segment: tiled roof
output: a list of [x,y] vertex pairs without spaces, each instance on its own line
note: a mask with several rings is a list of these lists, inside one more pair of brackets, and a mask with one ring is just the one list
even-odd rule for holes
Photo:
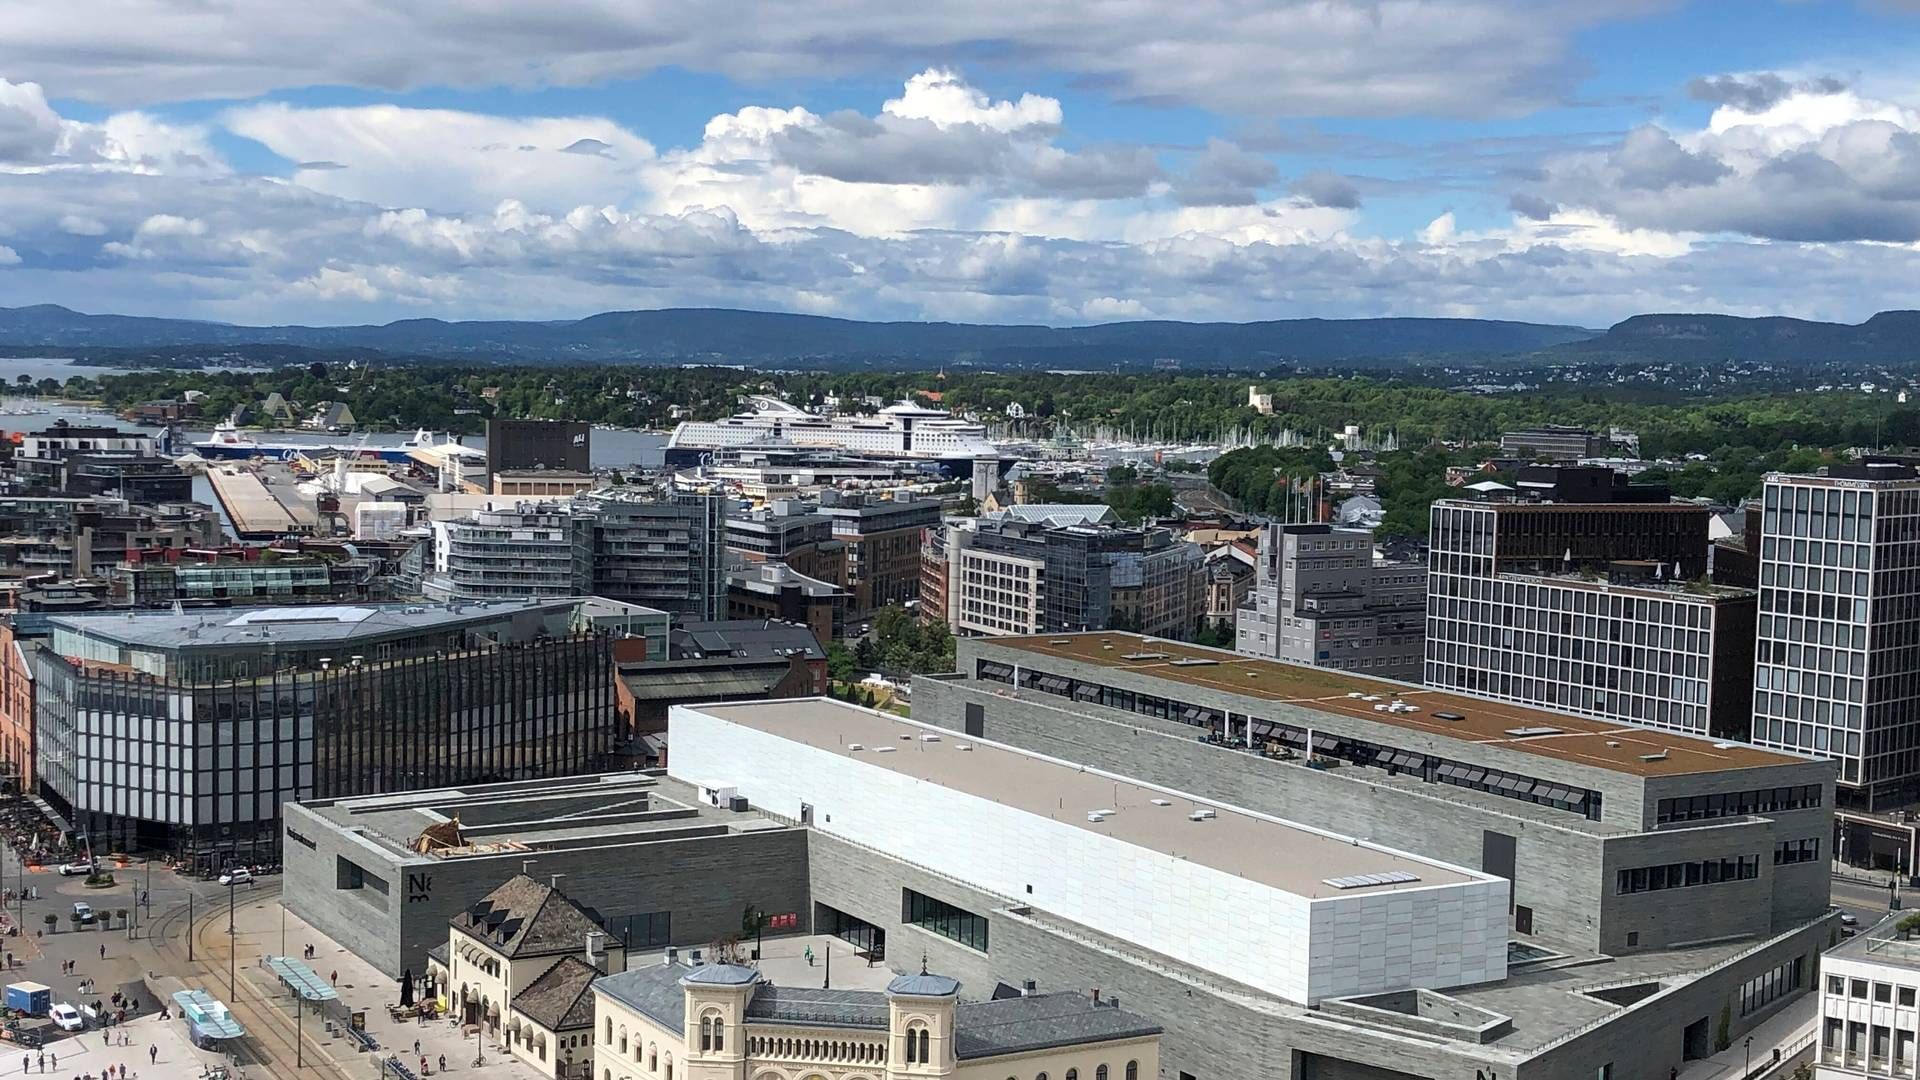
[[513,998],[512,1009],[539,1025],[555,1033],[591,1027],[594,1019],[593,999],[589,989],[600,974],[598,969],[577,956],[566,956]]
[[685,1019],[685,992],[679,982],[689,969],[678,964],[656,963],[600,977],[593,984],[594,990],[656,1022],[669,1030],[683,1030]]
[[480,940],[509,959],[583,950],[588,933],[602,933],[606,944],[620,946],[621,939],[605,930],[600,914],[572,900],[549,885],[539,882],[524,874],[518,874],[451,920],[452,926]]

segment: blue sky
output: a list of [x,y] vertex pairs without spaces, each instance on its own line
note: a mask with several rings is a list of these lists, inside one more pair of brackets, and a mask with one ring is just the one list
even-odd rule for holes
[[1251,319],[1296,316],[1469,315],[1602,325],[1644,310],[1704,310],[1856,320],[1903,303],[1920,241],[1920,2],[1413,0],[1052,4],[991,0],[949,10],[846,0],[828,9],[744,2],[725,20],[684,4],[480,0],[443,12],[393,0],[293,7],[256,0],[23,0],[0,9],[0,302],[252,321],[349,322],[419,316],[548,318],[671,304],[744,306],[864,317],[1077,323],[1129,318]]

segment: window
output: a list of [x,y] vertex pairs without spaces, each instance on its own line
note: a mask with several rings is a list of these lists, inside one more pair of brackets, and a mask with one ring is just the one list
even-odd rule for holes
[[1129,1060],[1125,1067],[1125,1080],[1139,1080],[1138,1073],[1138,1062],[1135,1060]]
[[988,951],[988,920],[984,917],[908,889],[903,889],[903,922],[916,925],[984,953]]
[[1616,895],[1622,895],[1758,878],[1760,862],[1758,855],[1750,855],[1617,870]]
[[1909,987],[1900,987],[1898,990],[1898,1005],[1906,1007],[1911,1007],[1915,1005],[1915,999],[1916,993],[1915,988]]
[[1841,995],[1845,995],[1845,980],[1838,976],[1831,975],[1827,977],[1827,992],[1831,994]]
[[1103,1063],[1096,1067],[1095,1080],[1109,1080],[1109,1070],[1107,1065]]
[[1882,983],[1874,983],[1872,998],[1876,1003],[1887,1004],[1892,1003],[1892,986]]
[[716,1052],[723,1052],[725,1048],[725,1036],[724,1019],[716,1014],[712,1019],[713,1028],[712,1039],[712,1049]]
[[924,1064],[932,1064],[930,1050],[930,1032],[923,1028],[917,1034],[920,1062]]
[[[1747,980],[1740,989],[1740,1016],[1746,1016],[1801,988],[1803,973],[1803,957],[1794,957]],[[1875,990],[1888,989],[1876,983]]]
[[906,1063],[911,1064],[920,1063],[918,1038],[919,1030],[915,1027],[909,1027],[905,1040],[905,1047]]

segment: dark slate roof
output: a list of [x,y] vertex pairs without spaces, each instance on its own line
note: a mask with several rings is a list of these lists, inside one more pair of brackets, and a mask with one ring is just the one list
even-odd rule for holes
[[1093,1003],[1090,998],[1076,993],[1056,993],[978,1002],[961,1002],[956,1006],[955,1057],[966,1060],[1067,1046],[1157,1035],[1163,1030],[1147,1018],[1112,1006]]
[[542,1027],[556,1033],[592,1027],[594,1019],[593,999],[589,989],[600,974],[597,968],[577,956],[566,956],[513,998],[512,1008]]
[[429,959],[436,961],[444,967],[449,966],[449,943],[444,941],[428,950],[427,955]]
[[947,976],[927,973],[923,971],[917,974],[902,975],[891,980],[886,989],[887,994],[921,997],[941,997],[957,995],[960,985],[958,981]]
[[885,995],[876,991],[789,987],[766,985],[756,990],[746,1012],[748,1022],[815,1024],[825,1026],[864,1028],[884,1030],[888,1023],[888,1004]]
[[725,656],[756,657],[783,656],[796,649],[809,661],[824,660],[825,652],[811,631],[804,626],[770,620],[685,621],[671,631],[669,652],[676,658]]
[[570,899],[556,889],[520,873],[450,920],[452,926],[482,941],[509,959],[584,950],[588,933],[603,933],[605,945],[621,946],[620,938],[604,930],[600,914]]
[[657,963],[601,977],[592,984],[594,989],[650,1018],[669,1030],[683,1030],[685,1019],[685,992],[680,983],[689,969],[677,964]]

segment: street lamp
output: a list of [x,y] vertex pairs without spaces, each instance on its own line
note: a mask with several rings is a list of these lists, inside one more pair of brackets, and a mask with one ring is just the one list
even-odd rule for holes
[[1744,1044],[1746,1065],[1742,1075],[1743,1080],[1751,1074],[1751,1046],[1753,1039],[1751,1035],[1745,1038]]
[[237,879],[230,874],[228,883],[229,893],[229,921],[230,999],[237,997],[237,975],[236,971],[237,955],[237,934],[235,926],[235,911]]

